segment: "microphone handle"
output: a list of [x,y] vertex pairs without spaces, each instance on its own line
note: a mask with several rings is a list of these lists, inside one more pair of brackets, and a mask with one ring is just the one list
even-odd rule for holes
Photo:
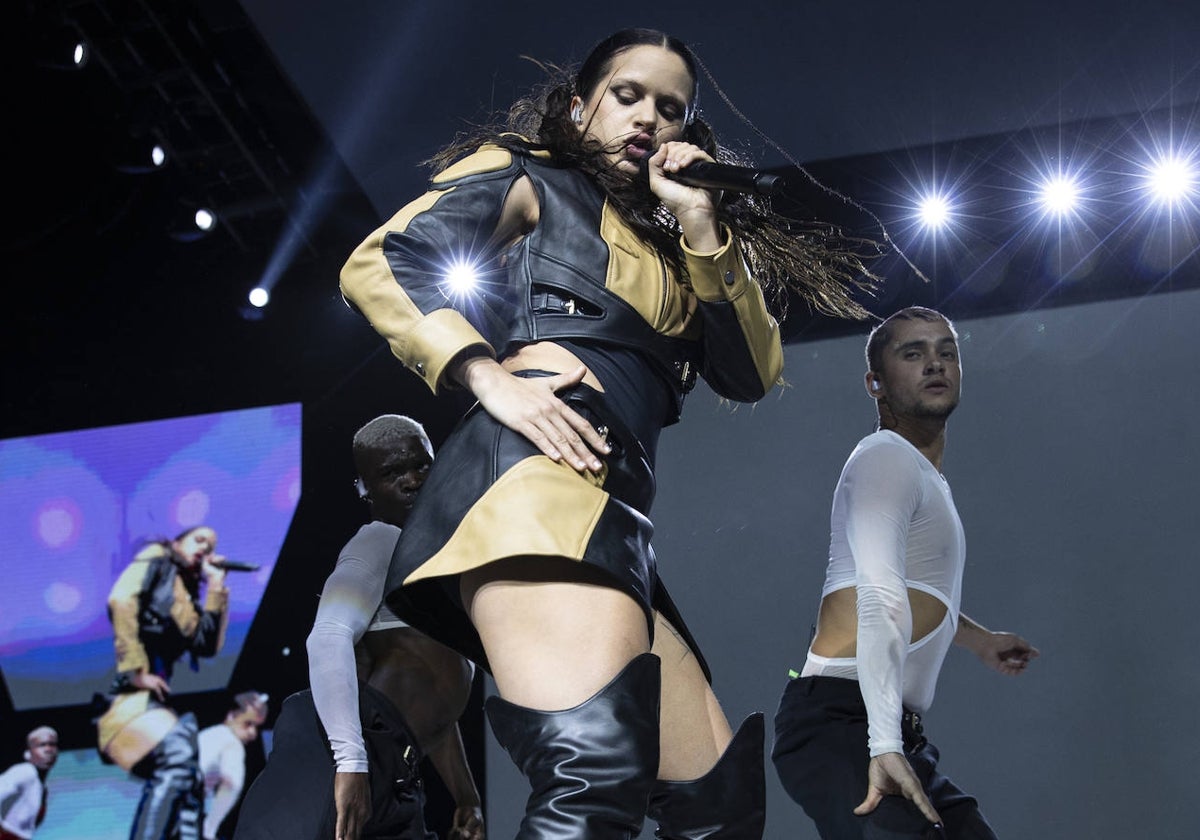
[[688,186],[737,192],[770,195],[776,194],[783,186],[783,177],[758,171],[751,168],[701,161],[697,161],[690,164],[679,172],[667,173],[667,177]]
[[229,560],[226,560],[220,563],[215,563],[211,565],[229,572],[251,572],[259,570],[262,567],[258,564],[252,564]]

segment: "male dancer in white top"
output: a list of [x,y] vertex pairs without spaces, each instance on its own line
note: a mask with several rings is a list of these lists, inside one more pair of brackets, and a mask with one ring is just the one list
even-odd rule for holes
[[47,802],[46,780],[58,757],[58,734],[50,726],[40,726],[28,733],[22,762],[15,764],[0,774],[0,840],[30,840],[45,817]]
[[433,449],[423,427],[411,418],[388,414],[373,419],[355,434],[353,445],[359,495],[368,503],[372,517],[343,548],[334,569],[325,582],[314,625],[307,641],[311,690],[287,697],[275,726],[273,747],[266,766],[248,791],[240,811],[235,840],[433,840],[422,815],[425,799],[417,766],[426,754],[457,804],[447,840],[484,840],[481,801],[466,759],[458,721],[469,699],[473,670],[468,661],[401,621],[382,600],[385,578],[398,537],[433,461]]
[[941,473],[947,419],[959,402],[961,375],[956,334],[950,321],[934,310],[910,306],[877,325],[868,339],[866,386],[879,411],[879,431],[863,439],[848,458],[833,497],[830,556],[816,630],[800,677],[789,681],[777,714],[773,759],[785,788],[816,823],[823,839],[940,837],[995,840],[975,801],[937,771],[937,749],[924,738],[921,717],[930,706],[943,659],[952,642],[970,649],[987,665],[1004,674],[1019,675],[1039,652],[1016,634],[989,631],[959,611],[966,542],[948,485]]
[[268,695],[252,690],[235,695],[223,721],[199,731],[197,738],[200,771],[203,776],[207,802],[202,830],[202,840],[216,840],[221,824],[236,804],[242,792],[245,778],[246,745],[256,740],[268,714]]

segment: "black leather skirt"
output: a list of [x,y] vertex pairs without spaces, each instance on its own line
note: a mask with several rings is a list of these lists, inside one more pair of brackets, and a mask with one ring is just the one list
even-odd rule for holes
[[[606,395],[581,383],[558,395],[605,436],[613,451],[601,458],[604,465],[599,474],[580,473],[567,464],[553,462],[525,437],[502,426],[477,404],[468,412],[441,447],[395,549],[385,588],[387,604],[405,621],[487,669],[488,663],[478,636],[465,613],[458,590],[461,573],[510,557],[546,556],[586,563],[605,574],[601,576],[635,599],[646,613],[648,628],[653,633],[653,610],[658,610],[678,629],[699,657],[699,652],[659,579],[650,542],[653,527],[648,515],[655,493],[654,471],[639,441],[606,402]],[[540,371],[521,371],[524,376],[550,375]]]

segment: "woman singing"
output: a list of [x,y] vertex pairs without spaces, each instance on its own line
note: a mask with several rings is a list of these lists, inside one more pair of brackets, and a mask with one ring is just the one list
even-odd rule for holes
[[[636,837],[646,813],[659,822],[662,837],[761,837],[763,821],[762,719],[756,714],[734,735],[707,681],[706,667],[658,578],[650,544],[655,452],[660,429],[676,420],[698,373],[719,394],[737,401],[757,401],[777,382],[783,365],[778,328],[763,299],[787,278],[816,306],[843,316],[861,314],[848,293],[860,264],[807,231],[799,233],[751,199],[685,186],[671,177],[691,164],[724,155],[697,111],[698,74],[694,55],[681,41],[651,30],[618,31],[595,46],[573,77],[514,104],[506,126],[460,140],[438,155],[431,191],[405,207],[354,251],[340,275],[343,294],[387,340],[396,356],[438,393],[464,387],[478,400],[443,446],[395,552],[387,587],[389,602],[406,620],[490,669],[500,694],[486,705],[493,731],[533,786],[519,838]],[[470,289],[455,282],[465,268],[476,274]]]
[[[169,836],[199,840],[203,826],[204,785],[198,762],[198,722],[191,711],[179,716],[166,705],[175,665],[181,658],[214,657],[223,645],[228,619],[229,592],[225,584],[224,557],[216,554],[217,532],[204,525],[187,529],[171,540],[152,541],[141,549],[112,586],[108,602],[117,660],[110,707],[97,721],[100,750],[106,758],[145,782],[130,834],[131,840],[155,840]],[[205,583],[203,602],[200,595],[201,581]]]

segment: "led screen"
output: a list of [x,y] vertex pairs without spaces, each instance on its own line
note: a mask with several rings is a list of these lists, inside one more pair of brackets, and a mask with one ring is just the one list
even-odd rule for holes
[[218,533],[217,552],[239,562],[260,565],[256,572],[229,572],[230,622],[222,652],[191,670],[185,657],[177,666],[171,684],[174,693],[224,688],[278,557],[300,495],[301,405],[288,404],[0,441],[0,556],[4,573],[0,591],[0,668],[16,710],[83,704],[107,689],[115,670],[112,630],[107,613],[107,596],[118,575],[147,541],[171,538],[196,525],[208,525]]

